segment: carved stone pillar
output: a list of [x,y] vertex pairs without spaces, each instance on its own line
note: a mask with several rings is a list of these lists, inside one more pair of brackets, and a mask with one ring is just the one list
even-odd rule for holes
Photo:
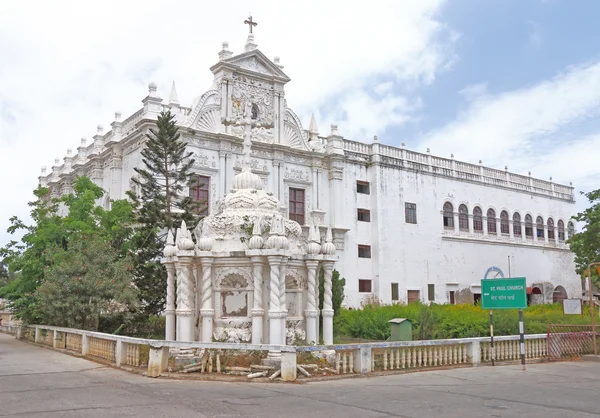
[[175,266],[173,261],[165,262],[167,272],[167,286],[166,307],[165,314],[166,318],[165,329],[165,339],[170,341],[175,340],[176,333],[175,332]]
[[318,289],[317,276],[318,260],[307,260],[305,261],[308,272],[308,286],[307,307],[305,311],[306,325],[306,338],[309,344],[310,343],[318,344],[318,318],[319,314],[318,305],[318,298],[317,293]]
[[281,344],[285,345],[287,342],[287,317],[286,292],[285,278],[286,276],[286,266],[288,261],[288,257],[281,257],[279,273],[279,305],[280,311],[284,314],[283,319],[281,325],[282,340]]
[[324,344],[329,345],[333,344],[333,319],[334,313],[332,301],[332,274],[334,263],[333,261],[323,261],[324,275],[324,297],[322,314],[323,318],[323,338]]
[[282,343],[282,337],[281,332],[282,328],[281,324],[281,320],[284,316],[281,311],[279,303],[280,303],[279,286],[279,275],[281,256],[267,256],[270,269],[270,279],[269,310],[268,314],[269,318],[269,329],[270,333],[269,338],[269,343],[281,345]]
[[263,270],[262,257],[250,257],[253,264],[254,292],[253,297],[254,301],[252,311],[252,344],[263,344],[263,318],[264,314],[263,303]]
[[211,257],[201,257],[200,260],[202,268],[202,292],[201,290],[202,300],[200,314],[202,321],[202,334],[201,338],[202,342],[211,342],[213,335],[213,321],[214,313],[213,298],[212,275],[212,265],[214,261]]
[[177,296],[178,302],[176,312],[177,312],[178,328],[177,341],[193,341],[193,335],[192,331],[193,323],[192,318],[193,312],[190,305],[190,292],[193,292],[193,286],[190,286],[190,277],[192,257],[179,255],[176,266],[177,270],[178,287]]

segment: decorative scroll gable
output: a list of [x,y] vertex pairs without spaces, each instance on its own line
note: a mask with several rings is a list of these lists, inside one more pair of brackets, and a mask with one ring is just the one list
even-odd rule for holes
[[240,70],[262,75],[286,84],[290,79],[282,70],[262,53],[259,50],[255,49],[224,60],[214,65],[210,70],[214,72],[222,66],[228,67],[234,70]]

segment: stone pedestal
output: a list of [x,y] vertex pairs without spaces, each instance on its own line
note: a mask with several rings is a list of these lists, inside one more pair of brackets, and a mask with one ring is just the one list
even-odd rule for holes
[[[283,311],[269,311],[268,315],[270,324],[270,339],[269,344],[282,345],[286,336],[281,334],[282,327],[282,321],[284,321],[287,314],[287,312]],[[270,351],[268,354],[269,359],[281,359],[281,351]]]
[[318,344],[318,321],[319,311],[315,309],[316,310],[309,310],[305,310],[306,330],[306,339],[309,344]]
[[213,335],[213,325],[214,309],[201,309],[200,314],[202,318],[202,342],[211,342]]
[[263,321],[264,309],[252,309],[252,344],[263,344]]
[[323,323],[323,340],[325,345],[329,345],[333,344],[333,319],[334,313],[333,309],[322,309]]

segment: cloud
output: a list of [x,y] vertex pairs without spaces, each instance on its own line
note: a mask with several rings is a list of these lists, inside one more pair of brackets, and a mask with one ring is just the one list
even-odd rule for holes
[[[403,86],[430,84],[453,60],[451,45],[458,36],[439,20],[443,0],[421,0],[405,1],[381,0],[349,7],[347,1],[308,1],[298,2],[230,0],[225,8],[217,3],[157,0],[85,2],[57,0],[52,2],[36,2],[34,14],[27,3],[0,3],[0,76],[3,82],[0,92],[0,174],[4,179],[3,194],[10,197],[9,204],[0,205],[0,246],[9,239],[4,233],[11,215],[27,216],[27,201],[32,199],[40,167],[52,164],[54,157],[64,157],[67,148],[76,148],[82,136],[92,137],[98,123],[108,128],[115,111],[121,111],[124,119],[140,107],[150,81],[158,83],[158,94],[167,99],[172,79],[176,81],[181,104],[188,105],[211,86],[212,76],[208,68],[217,61],[222,41],[227,40],[235,53],[242,53],[247,31],[243,23],[249,9],[258,23],[255,33],[259,49],[270,57],[279,56],[286,72],[292,79],[286,88],[286,100],[307,124],[311,112],[326,116],[319,121],[324,134],[330,122],[337,122],[343,135],[372,135],[388,126],[405,122],[415,109],[419,98],[409,97]],[[393,84],[374,92],[375,80],[385,80]]]
[[458,94],[466,99],[466,100],[471,101],[479,97],[484,96],[487,92],[487,83],[478,83],[476,84],[469,85],[458,92]]
[[[560,140],[556,135],[576,123],[597,114],[600,109],[600,62],[587,65],[569,68],[564,72],[550,79],[529,87],[492,95],[484,93],[472,97],[466,109],[458,114],[454,121],[440,128],[425,134],[422,139],[421,148],[430,147],[433,153],[444,155],[454,153],[457,158],[472,161],[483,159],[484,163],[501,166],[508,163],[510,169],[527,171],[531,166],[532,159],[546,154],[553,149]],[[563,181],[569,181],[569,168],[565,165],[565,170],[555,176]]]

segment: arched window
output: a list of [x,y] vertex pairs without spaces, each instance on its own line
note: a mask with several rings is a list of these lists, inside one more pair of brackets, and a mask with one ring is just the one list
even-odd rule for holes
[[446,202],[443,207],[443,223],[445,228],[449,229],[453,229],[454,227],[454,219],[453,206],[450,202]]
[[564,241],[565,239],[565,235],[564,222],[561,220],[559,220],[557,224],[558,231],[558,235],[559,241]]
[[473,221],[474,231],[478,232],[482,232],[483,230],[483,221],[482,212],[481,208],[477,207],[476,206],[473,210]]
[[531,215],[527,214],[525,217],[525,233],[527,238],[533,239],[533,223]]
[[540,216],[539,215],[536,219],[536,234],[538,239],[544,239],[544,222],[542,217]]
[[257,105],[253,103],[251,109],[251,119],[254,120],[258,119],[259,113],[259,109]]
[[462,230],[468,231],[469,229],[468,214],[468,210],[466,205],[462,204],[459,207],[459,229]]
[[547,222],[548,234],[548,239],[551,240],[555,239],[554,226],[554,222],[552,218],[548,218]]
[[500,215],[501,227],[501,233],[504,234],[509,234],[509,216],[507,211],[502,211]]
[[522,235],[521,224],[521,218],[519,213],[515,212],[513,215],[513,235],[519,237]]
[[574,222],[569,221],[567,227],[568,238],[570,239],[571,238],[575,235],[575,227],[573,223]]
[[487,212],[487,216],[488,234],[492,234],[496,235],[497,234],[496,221],[496,215],[494,209],[489,208]]
[[561,303],[562,301],[563,300],[568,298],[568,296],[566,291],[563,286],[558,286],[554,289],[553,296],[553,303]]

